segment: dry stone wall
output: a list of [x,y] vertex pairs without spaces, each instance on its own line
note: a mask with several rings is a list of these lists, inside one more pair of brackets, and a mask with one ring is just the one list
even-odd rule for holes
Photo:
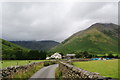
[[99,75],[99,73],[91,72],[81,69],[69,64],[62,62],[59,63],[59,68],[62,73],[62,78],[66,80],[68,79],[69,80],[78,80],[76,79],[81,80],[112,80],[112,78],[110,78],[104,77]]
[[30,68],[39,64],[44,64],[44,62],[33,62],[35,63],[31,63],[24,66],[13,66],[5,68],[0,70],[1,74],[0,72],[1,76],[0,77],[6,77],[12,74],[22,70],[28,70]]

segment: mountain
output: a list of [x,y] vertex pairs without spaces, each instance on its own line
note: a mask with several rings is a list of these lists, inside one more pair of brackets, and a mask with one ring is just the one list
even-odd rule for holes
[[48,50],[54,47],[59,44],[58,42],[50,40],[47,40],[43,41],[9,41],[15,44],[19,45],[26,48],[36,50]]
[[22,47],[18,45],[12,43],[3,39],[0,39],[0,46],[2,50],[1,51],[3,52],[0,52],[1,53],[3,54],[0,55],[4,61],[5,58],[5,60],[18,59],[24,59],[22,58],[27,59],[23,57],[28,55],[27,54],[30,50]]
[[0,45],[2,45],[2,49],[3,51],[6,50],[17,50],[18,49],[23,50],[27,50],[27,49],[15,44],[10,42],[3,39],[0,39],[1,42]]
[[60,52],[65,54],[70,53],[77,53],[81,52],[86,51],[90,53],[97,53],[99,54],[106,53],[110,54],[108,53],[119,53],[118,50],[120,50],[118,46],[118,43],[120,39],[120,37],[118,37],[118,35],[120,32],[120,26],[117,25],[112,23],[97,23],[90,26],[90,27],[85,30],[81,31],[78,32],[74,34],[65,40],[60,44],[50,50],[50,52]]

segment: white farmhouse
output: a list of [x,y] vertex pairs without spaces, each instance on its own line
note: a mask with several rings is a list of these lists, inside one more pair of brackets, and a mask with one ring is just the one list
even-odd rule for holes
[[55,52],[52,56],[51,54],[51,58],[60,59],[62,59],[62,55],[56,52],[56,54]]

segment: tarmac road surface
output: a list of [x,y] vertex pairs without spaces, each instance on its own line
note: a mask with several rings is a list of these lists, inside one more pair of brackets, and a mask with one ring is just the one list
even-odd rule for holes
[[53,64],[55,65],[49,65],[51,66],[44,67],[35,73],[29,80],[55,80],[55,70],[58,66],[58,64]]

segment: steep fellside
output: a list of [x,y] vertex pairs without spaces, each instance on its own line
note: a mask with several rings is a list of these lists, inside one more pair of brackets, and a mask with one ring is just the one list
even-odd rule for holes
[[97,24],[93,24],[92,26],[85,30],[78,32],[74,34],[70,37],[57,46],[55,47],[51,50],[49,51],[54,52],[70,53],[78,53],[83,51],[87,51],[91,53],[119,53],[118,50],[119,50],[118,47],[118,41],[120,38],[118,36],[119,32],[120,34],[120,29],[117,28],[120,26],[111,23],[107,24],[99,23],[95,23]]
[[3,51],[6,50],[18,50],[16,49],[25,50],[29,50],[18,45],[12,43],[8,41],[1,39],[0,38],[1,42],[0,45],[2,45],[2,49]]
[[7,60],[16,59],[20,59],[22,57],[23,59],[23,55],[27,55],[25,54],[30,50],[17,45],[5,40],[1,39],[0,38],[1,43],[0,41],[0,45],[2,48],[2,54],[0,56],[2,56],[2,59],[6,59],[4,60],[9,59]]

